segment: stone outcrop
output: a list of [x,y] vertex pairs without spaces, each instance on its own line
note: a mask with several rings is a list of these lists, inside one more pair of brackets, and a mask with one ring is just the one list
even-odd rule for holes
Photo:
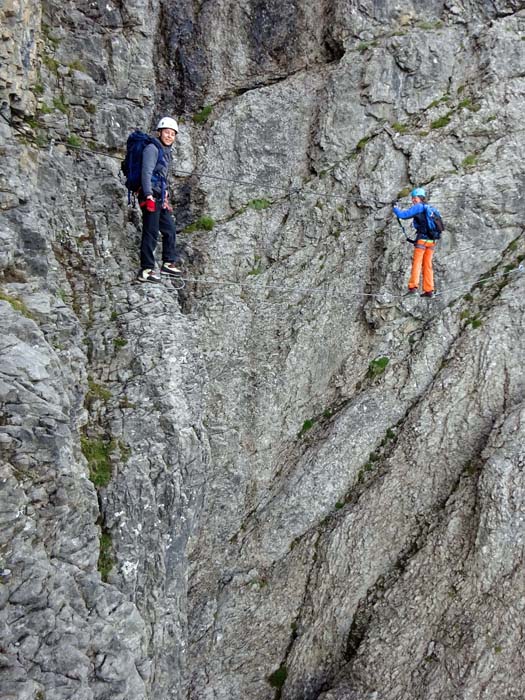
[[[0,132],[0,447],[0,694],[8,700],[405,700],[409,698],[524,698],[523,645],[524,430],[524,178],[525,12],[523,1],[385,2],[208,1],[99,3],[12,0],[1,7]],[[127,135],[134,127],[150,129],[163,113],[180,118],[172,187],[186,287],[135,285],[141,216],[127,201],[119,170]],[[404,297],[412,250],[391,214],[390,201],[405,199],[413,185],[425,185],[448,226],[435,255],[437,298]]]

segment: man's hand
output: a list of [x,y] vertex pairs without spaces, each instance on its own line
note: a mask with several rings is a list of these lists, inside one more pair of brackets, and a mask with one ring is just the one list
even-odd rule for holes
[[141,204],[140,202],[140,206],[145,208],[149,213],[155,212],[156,208],[156,203],[153,197],[152,196],[148,196]]

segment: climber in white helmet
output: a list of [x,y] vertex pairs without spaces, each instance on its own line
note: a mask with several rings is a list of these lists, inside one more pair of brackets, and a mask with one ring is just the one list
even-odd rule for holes
[[160,282],[161,278],[155,268],[155,249],[160,231],[162,238],[162,262],[159,273],[170,276],[181,276],[181,271],[176,263],[176,228],[168,198],[167,179],[172,155],[171,148],[176,138],[179,129],[176,120],[170,117],[164,117],[157,123],[158,138],[144,147],[142,156],[141,179],[141,186],[138,193],[139,204],[142,210],[143,224],[140,255],[141,259],[138,280],[142,282]]

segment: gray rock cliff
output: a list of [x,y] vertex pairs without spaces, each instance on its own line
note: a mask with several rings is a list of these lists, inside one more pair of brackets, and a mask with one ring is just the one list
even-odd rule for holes
[[[7,0],[0,9],[2,38],[0,81],[0,695],[7,700],[517,700],[525,698],[524,619],[525,454],[524,223],[525,3],[517,0],[412,2],[248,0],[90,2]],[[129,206],[119,170],[128,133],[135,128],[150,130],[164,113],[180,118],[172,184],[185,288],[134,284],[140,239],[140,211]],[[439,295],[431,300],[405,295],[412,249],[391,213],[392,199],[408,206],[408,191],[424,184],[447,223],[434,260]]]

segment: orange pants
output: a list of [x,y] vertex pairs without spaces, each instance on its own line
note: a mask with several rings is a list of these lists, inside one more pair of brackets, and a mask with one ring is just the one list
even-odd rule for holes
[[434,285],[432,259],[435,245],[435,241],[423,240],[418,240],[414,247],[414,251],[412,263],[411,273],[408,285],[409,289],[418,288],[421,274],[421,268],[423,271],[423,292],[434,292]]

